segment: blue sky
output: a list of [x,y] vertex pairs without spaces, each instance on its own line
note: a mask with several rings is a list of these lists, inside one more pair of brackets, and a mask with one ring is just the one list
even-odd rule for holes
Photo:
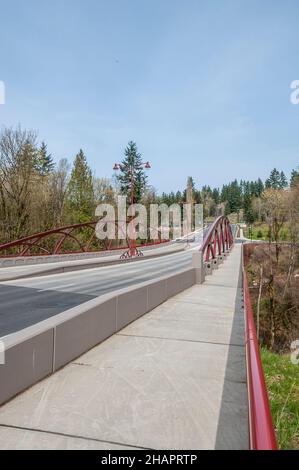
[[99,176],[111,176],[113,163],[122,159],[123,149],[130,139],[135,140],[145,160],[151,160],[150,183],[160,191],[183,189],[188,175],[192,175],[199,186],[206,184],[218,186],[235,178],[252,179],[267,177],[274,165],[288,173],[299,164],[299,107],[290,103],[290,83],[299,77],[299,2],[274,0],[255,1],[199,0],[16,0],[0,1],[1,24],[0,33],[0,79],[6,84],[6,104],[0,107],[0,125],[14,126],[19,123],[25,128],[38,129],[40,140],[45,140],[56,161],[65,156],[71,161],[81,146],[94,172]]

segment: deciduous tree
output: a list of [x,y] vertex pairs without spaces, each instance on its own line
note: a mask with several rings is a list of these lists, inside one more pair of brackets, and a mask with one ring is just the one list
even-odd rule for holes
[[76,223],[87,222],[94,218],[95,205],[92,173],[90,167],[88,166],[86,158],[82,149],[80,149],[79,153],[76,155],[73,166],[70,179],[67,190],[66,208],[68,217],[71,223]]

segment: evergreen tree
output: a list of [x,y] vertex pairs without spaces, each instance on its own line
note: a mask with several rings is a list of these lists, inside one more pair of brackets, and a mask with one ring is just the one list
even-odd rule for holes
[[294,168],[291,173],[291,177],[290,184],[291,187],[294,187],[296,183],[299,179],[299,171],[296,171]]
[[229,211],[230,213],[237,212],[239,211],[242,205],[241,189],[237,181],[238,180],[235,180],[228,186],[227,191],[227,200]]
[[252,197],[257,196],[257,185],[256,181],[252,181],[249,183],[250,191],[250,196]]
[[47,145],[43,141],[38,151],[37,157],[36,170],[40,176],[46,176],[50,174],[54,169],[55,165],[52,158],[51,154],[48,154],[47,147]]
[[181,196],[179,191],[176,196],[172,190],[168,196],[168,205],[170,205],[176,202],[177,198],[179,200],[181,200]]
[[247,224],[253,224],[255,219],[253,211],[251,207],[250,207],[244,215],[244,218]]
[[258,178],[257,183],[257,197],[260,197],[263,192],[265,188],[264,189],[264,184],[260,178]]
[[192,176],[189,176],[187,179],[187,187],[190,187],[192,190],[193,192],[195,189],[195,185],[194,180]]
[[87,160],[81,148],[75,158],[67,191],[67,210],[71,222],[76,223],[86,222],[92,220],[94,215],[94,195],[92,173],[87,163]]
[[182,195],[181,191],[177,191],[171,203],[181,203],[183,199],[183,195]]
[[265,185],[268,190],[270,188],[275,189],[284,189],[288,184],[287,179],[283,171],[279,172],[275,167],[271,172],[269,177],[266,181]]
[[201,192],[200,190],[195,190],[194,195],[194,197],[196,204],[200,204],[202,203]]
[[214,188],[212,193],[212,197],[216,205],[218,205],[220,201],[220,195],[219,190],[218,188]]
[[240,189],[242,196],[244,194],[244,190],[245,180],[244,182],[241,178],[240,183]]
[[204,187],[203,185],[202,192],[207,196],[212,196],[212,190],[210,186],[205,185]]
[[221,202],[223,203],[227,202],[228,198],[228,187],[227,185],[223,185],[221,193]]
[[252,185],[248,182],[246,182],[244,188],[243,201],[244,217],[245,221],[249,222],[248,221],[249,217],[252,212],[251,203],[252,205]]
[[281,171],[280,174],[280,189],[283,189],[287,187],[288,185],[288,181],[283,171]]
[[168,203],[168,199],[169,199],[167,194],[164,192],[163,191],[160,199],[160,202],[166,204]]
[[210,186],[204,185],[202,188],[201,195],[201,199],[204,206],[205,206],[208,199],[212,198],[212,190]]
[[140,153],[138,153],[136,142],[130,141],[127,146],[125,150],[125,157],[120,167],[120,174],[116,176],[120,184],[120,189],[122,194],[127,196],[127,202],[130,203],[131,189],[131,175],[133,171],[134,195],[134,203],[139,203],[145,191],[146,187],[147,177],[144,170],[141,166],[142,162],[142,158]]

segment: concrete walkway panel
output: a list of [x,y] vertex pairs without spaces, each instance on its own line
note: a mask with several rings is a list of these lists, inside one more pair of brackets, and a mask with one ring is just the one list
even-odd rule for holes
[[237,244],[225,261],[203,285],[197,285],[179,294],[129,325],[52,376],[39,383],[1,408],[0,415],[1,448],[37,447],[44,448],[70,448],[104,446],[111,449],[128,447],[156,449],[248,449],[248,413],[245,356],[244,321],[240,280],[241,246]]

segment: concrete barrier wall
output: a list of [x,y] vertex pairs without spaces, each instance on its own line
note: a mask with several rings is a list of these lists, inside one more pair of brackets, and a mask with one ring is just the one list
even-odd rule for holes
[[147,300],[147,286],[143,286],[145,287],[136,288],[132,291],[129,291],[119,295],[117,299],[116,329],[118,331],[125,327],[127,325],[146,313],[148,311]]
[[[23,266],[33,265],[40,264],[47,264],[57,262],[64,262],[97,258],[104,258],[108,257],[112,255],[119,255],[123,253],[126,248],[124,247],[119,249],[111,250],[94,252],[76,253],[62,254],[42,256],[41,255],[35,256],[14,257],[0,258],[0,267]],[[149,245],[142,245],[140,248],[144,251],[149,251],[157,248],[172,245],[176,245],[171,241]]]
[[123,328],[127,325],[176,294],[192,286],[195,282],[195,268],[190,268],[172,276],[162,277],[153,281],[143,283],[108,294],[99,297],[23,330],[2,338],[5,348],[5,364],[0,366],[0,405],[62,367]]
[[165,279],[150,284],[148,287],[147,293],[148,299],[147,298],[148,304],[148,311],[150,311],[167,300],[167,280]]
[[179,273],[168,278],[167,281],[167,298],[169,298],[185,290],[194,284],[195,284],[195,271],[194,269],[190,269],[187,271],[182,272],[184,273]]
[[112,250],[114,251],[104,252],[85,253],[71,254],[51,255],[45,256],[37,256],[0,258],[0,267],[22,266],[26,266],[40,264],[48,264],[52,263],[73,261],[82,260],[91,260],[95,258],[104,258],[108,257],[112,255],[119,255],[125,250]]
[[18,342],[5,350],[5,364],[0,365],[0,405],[14,396],[45,377],[52,373],[53,361],[53,342],[54,329],[49,329],[31,337],[22,339]]
[[54,340],[54,349],[53,372],[57,370],[63,366],[98,344],[116,332],[116,314],[117,298],[113,298],[94,307],[88,308],[80,314],[76,315],[54,327],[54,332],[55,336]]

